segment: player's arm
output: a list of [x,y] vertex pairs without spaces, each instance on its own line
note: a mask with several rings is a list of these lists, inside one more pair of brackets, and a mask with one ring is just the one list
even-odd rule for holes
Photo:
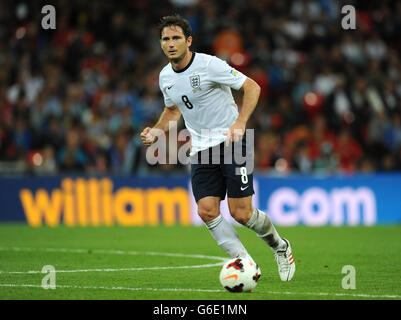
[[169,124],[171,121],[177,127],[177,123],[181,116],[181,113],[178,107],[175,105],[171,107],[165,107],[158,121],[152,128],[148,127],[143,130],[141,134],[141,138],[144,144],[144,145],[148,146],[152,144],[157,141],[157,135],[160,130],[166,132],[170,129]]
[[244,92],[243,99],[242,107],[237,121],[246,125],[246,123],[253,112],[257,104],[260,94],[261,89],[259,85],[251,78],[247,77],[247,78],[241,88]]
[[253,112],[257,104],[260,94],[261,89],[259,85],[251,78],[247,77],[243,84],[241,88],[243,91],[243,101],[241,110],[237,120],[229,129],[225,134],[227,135],[226,144],[227,146],[231,140],[236,142],[241,140],[244,134],[246,128],[246,124],[249,118]]

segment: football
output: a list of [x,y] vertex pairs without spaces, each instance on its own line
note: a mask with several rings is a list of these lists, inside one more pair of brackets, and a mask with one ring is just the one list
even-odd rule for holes
[[259,279],[261,275],[261,271],[258,265],[248,259],[242,258],[235,258],[227,261],[223,266],[220,272],[220,283],[227,291],[232,292],[251,292],[256,286]]

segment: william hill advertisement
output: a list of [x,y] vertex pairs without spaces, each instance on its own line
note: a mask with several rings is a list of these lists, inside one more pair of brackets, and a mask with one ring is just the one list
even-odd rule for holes
[[44,225],[53,227],[62,224],[69,226],[110,226],[114,225],[127,226],[157,225],[162,224],[169,226],[174,224],[189,225],[191,220],[189,195],[187,189],[187,179],[167,179],[161,187],[160,180],[139,179],[84,178],[64,177],[66,178],[39,178],[1,179],[0,197],[1,209],[1,220],[17,221],[24,220],[31,226],[36,227]]
[[[193,225],[204,225],[197,214],[197,206],[193,197],[189,177],[122,177],[118,176],[106,177],[62,177],[0,177],[0,221],[23,221],[34,227],[46,226],[55,227],[61,225],[72,227],[120,226]],[[338,176],[289,176],[279,177],[255,175],[253,206],[266,212],[277,226],[293,226],[297,225],[318,226],[329,225],[333,226],[352,225],[401,224],[401,202],[400,198],[401,174],[374,174],[370,175]],[[221,213],[229,222],[237,223],[231,218],[226,200],[221,203]]]

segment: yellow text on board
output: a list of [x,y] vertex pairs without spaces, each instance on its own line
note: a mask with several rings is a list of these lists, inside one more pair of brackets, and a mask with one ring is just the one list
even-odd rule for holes
[[88,179],[78,178],[74,180],[70,178],[64,178],[61,183],[61,188],[48,191],[44,189],[39,189],[34,193],[28,189],[21,189],[19,195],[28,224],[34,227],[45,225],[54,227],[62,223],[67,226],[110,226],[114,225],[127,226],[138,226],[149,225],[153,226],[161,224],[171,226],[176,224],[187,225],[191,224],[190,201],[187,189],[177,187],[172,189],[162,188],[151,188],[147,189],[122,187],[113,192],[113,183],[111,179],[105,178],[100,179],[92,178]]

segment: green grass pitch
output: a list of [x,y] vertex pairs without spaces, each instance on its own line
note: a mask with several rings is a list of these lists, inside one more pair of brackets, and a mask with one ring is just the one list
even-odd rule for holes
[[[240,238],[262,270],[262,276],[253,293],[228,293],[221,287],[218,278],[222,258],[228,258],[214,241],[205,227],[107,227],[87,228],[49,227],[31,228],[25,224],[0,224],[0,299],[114,299],[147,300],[224,300],[327,299],[331,300],[338,299],[372,299],[401,300],[401,226],[349,227],[277,227],[280,235],[291,240],[296,266],[296,272],[292,282],[280,282],[272,251],[251,231],[243,227],[237,228]],[[55,283],[57,288],[45,290],[42,286],[42,280],[49,274],[41,272],[44,265],[54,266],[56,272]],[[355,289],[342,288],[343,279],[349,273],[342,273],[342,268],[348,265],[355,267]]]

